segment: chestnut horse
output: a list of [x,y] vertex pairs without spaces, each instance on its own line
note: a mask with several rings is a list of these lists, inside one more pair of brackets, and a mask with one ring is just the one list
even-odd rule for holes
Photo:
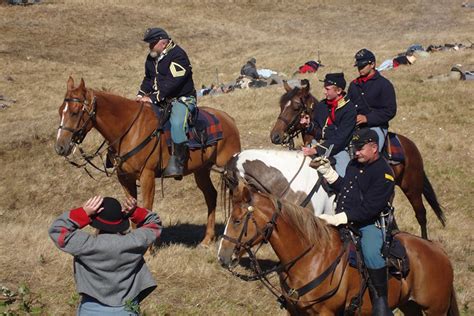
[[[248,253],[254,267],[260,267],[254,251],[252,247],[268,242],[281,262],[278,268],[265,271],[256,271],[254,276],[249,276],[248,280],[261,280],[265,284],[292,315],[339,315],[348,310],[352,298],[358,296],[362,280],[359,271],[348,264],[348,247],[344,245],[337,230],[305,209],[265,193],[258,192],[241,179],[236,183],[231,184],[232,209],[218,252],[218,259],[222,265],[242,278],[243,275],[235,273],[233,269],[244,252]],[[388,301],[391,309],[398,308],[406,315],[447,315],[459,315],[453,283],[453,268],[446,254],[438,244],[407,233],[400,233],[395,236],[406,248],[410,266],[410,270],[405,278],[398,279],[390,278],[388,286]],[[371,304],[367,290],[358,311],[363,315],[371,315]],[[268,271],[279,273],[281,289],[278,289],[264,277]]]
[[[60,121],[55,148],[58,154],[66,157],[71,154],[74,147],[81,142],[89,131],[94,128],[104,137],[108,144],[122,162],[117,167],[117,175],[120,183],[128,196],[137,197],[137,188],[136,181],[139,180],[142,194],[143,206],[152,210],[155,192],[155,178],[162,172],[161,168],[166,166],[170,155],[168,147],[165,141],[161,141],[161,132],[155,137],[150,136],[158,126],[158,121],[151,107],[147,104],[141,103],[102,91],[98,91],[86,88],[82,79],[78,87],[74,87],[74,80],[70,77],[67,83],[67,90],[64,101],[59,109]],[[229,115],[220,110],[201,107],[218,118],[222,126],[223,136],[215,145],[206,147],[201,150],[190,151],[190,156],[185,169],[185,175],[193,174],[198,187],[204,194],[208,210],[206,233],[201,245],[208,245],[215,237],[215,213],[217,194],[210,177],[210,170],[213,165],[223,167],[231,157],[241,150],[239,132],[234,121]],[[149,143],[144,142],[149,137]]]
[[[423,161],[420,152],[414,143],[409,139],[403,135],[397,134],[403,149],[405,156],[404,162],[397,164],[391,164],[395,177],[396,184],[400,187],[408,199],[414,210],[416,217],[421,229],[421,237],[428,239],[427,226],[426,209],[423,203],[422,196],[424,196],[435,213],[442,225],[445,226],[445,216],[432,186],[424,170]],[[305,144],[313,139],[311,135],[305,135],[299,123],[300,114],[306,111],[310,113],[317,100],[309,93],[309,84],[302,88],[296,87],[292,89],[286,82],[284,85],[287,92],[280,98],[280,113],[270,135],[272,143],[277,144],[288,144],[292,138],[302,133]]]

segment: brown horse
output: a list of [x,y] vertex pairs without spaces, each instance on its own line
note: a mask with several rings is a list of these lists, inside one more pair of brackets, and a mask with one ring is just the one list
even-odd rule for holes
[[[362,280],[359,271],[348,264],[348,247],[343,243],[337,230],[305,209],[265,193],[258,192],[241,179],[231,188],[232,200],[232,209],[218,253],[218,258],[222,265],[228,268],[235,274],[233,268],[238,262],[244,251],[248,252],[254,266],[260,267],[252,247],[266,242],[270,244],[280,261],[278,272],[282,289],[278,289],[265,280],[266,271],[256,271],[253,280],[259,279],[267,286],[292,315],[339,315],[348,310],[352,298],[358,295]],[[405,246],[411,269],[406,277],[400,279],[390,278],[388,298],[390,308],[398,308],[406,315],[445,315],[459,315],[453,284],[453,270],[449,258],[438,244],[420,238],[407,233],[398,233],[396,238]],[[362,315],[371,315],[371,306],[368,291],[364,292],[360,311]]]
[[[169,149],[165,141],[161,141],[161,132],[156,137],[150,136],[159,124],[150,104],[139,103],[113,94],[86,88],[83,79],[78,87],[74,87],[74,80],[70,77],[67,83],[67,90],[64,101],[59,109],[60,121],[55,149],[60,156],[69,156],[76,144],[81,142],[89,131],[94,128],[104,137],[110,147],[121,161],[118,165],[117,170],[118,179],[128,196],[137,197],[137,190],[136,181],[139,180],[142,192],[143,206],[152,210],[155,191],[155,177],[161,173],[162,166],[166,166],[170,156]],[[210,170],[213,165],[224,166],[231,157],[241,150],[239,132],[233,119],[225,112],[209,108],[204,109],[217,117],[222,125],[223,137],[215,145],[206,147],[202,150],[190,151],[190,156],[185,169],[185,175],[194,174],[195,180],[199,189],[203,192],[208,209],[206,233],[202,243],[207,246],[215,237],[215,213],[217,193],[210,178]]]
[[[424,195],[429,204],[434,211],[441,224],[445,227],[445,216],[432,186],[424,170],[423,161],[420,153],[416,145],[409,139],[403,135],[397,134],[403,149],[405,156],[404,162],[391,165],[395,175],[396,184],[400,187],[408,199],[414,210],[416,217],[421,229],[421,236],[426,239],[428,238],[426,212],[422,197]],[[317,101],[309,92],[309,84],[304,88],[300,88],[296,87],[292,89],[286,82],[284,85],[287,92],[280,98],[280,114],[271,132],[270,138],[273,144],[285,144],[289,142],[291,138],[297,136],[301,131],[305,144],[312,139],[312,135],[305,135],[299,123],[299,116],[305,111],[309,113]]]

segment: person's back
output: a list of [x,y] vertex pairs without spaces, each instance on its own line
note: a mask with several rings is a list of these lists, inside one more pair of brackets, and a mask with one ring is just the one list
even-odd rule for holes
[[[157,214],[142,208],[136,208],[136,201],[132,199],[126,200],[126,207],[123,214],[119,203],[115,199],[95,197],[86,202],[83,207],[77,208],[63,214],[54,221],[49,230],[50,237],[59,249],[74,256],[74,274],[77,292],[82,295],[82,300],[78,310],[78,315],[93,313],[105,314],[110,313],[117,315],[126,311],[127,305],[138,305],[144,298],[156,288],[156,284],[151,273],[145,263],[143,256],[149,246],[157,240],[161,233],[161,221]],[[79,229],[89,224],[99,230],[98,235],[92,235]],[[137,224],[137,229],[128,233],[124,233],[129,229],[129,219],[123,216],[131,213],[131,220]]]
[[254,79],[259,79],[260,75],[259,77],[256,67],[256,60],[255,58],[251,58],[247,63],[242,66],[240,73],[243,77],[244,76]]

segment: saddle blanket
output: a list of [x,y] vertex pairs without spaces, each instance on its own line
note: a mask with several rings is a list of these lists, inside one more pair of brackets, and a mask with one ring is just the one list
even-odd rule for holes
[[405,159],[405,157],[403,149],[397,134],[392,132],[389,132],[387,136],[387,145],[385,146],[385,150],[387,154],[388,157],[387,157],[389,161],[397,163],[403,163]]
[[[390,248],[388,250],[388,259],[387,261],[389,274],[397,279],[406,278],[410,270],[409,261],[405,248],[397,238],[395,234],[390,244]],[[358,262],[357,250],[355,245],[352,241],[349,247],[349,258],[348,258],[350,266],[357,269],[359,265]]]
[[[202,109],[197,109],[198,113],[197,116],[189,127],[188,131],[189,149],[201,149],[201,148],[213,145],[223,138],[222,126],[220,122],[217,117]],[[169,120],[163,125],[163,135],[165,139],[168,146],[171,146],[172,141],[171,136],[171,130],[170,132],[171,125]]]

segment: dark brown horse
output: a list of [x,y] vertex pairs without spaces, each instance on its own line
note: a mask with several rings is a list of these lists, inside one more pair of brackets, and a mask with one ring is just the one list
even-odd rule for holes
[[[78,87],[74,87],[74,80],[69,77],[65,99],[59,109],[59,113],[61,120],[55,147],[57,154],[68,157],[76,145],[81,142],[89,131],[94,128],[103,136],[118,158],[117,176],[127,195],[137,198],[137,190],[136,181],[139,180],[142,192],[143,206],[152,210],[155,192],[155,177],[161,173],[162,167],[166,167],[170,155],[168,147],[165,141],[161,141],[161,132],[155,137],[150,136],[158,125],[157,119],[149,104],[140,103],[112,94],[86,88],[83,79]],[[223,137],[215,145],[206,147],[202,150],[190,151],[190,156],[185,169],[185,175],[194,174],[195,180],[199,189],[203,192],[208,209],[206,233],[202,243],[207,246],[215,237],[215,213],[217,193],[210,178],[210,170],[213,165],[224,166],[231,157],[241,150],[239,132],[233,119],[223,111],[209,108],[204,109],[217,117],[222,125]],[[149,143],[143,143],[149,137]]]
[[[292,315],[340,315],[348,309],[352,298],[358,295],[362,280],[359,271],[348,264],[348,247],[342,242],[337,230],[305,209],[285,201],[279,200],[269,194],[257,192],[241,179],[231,188],[232,198],[232,209],[218,253],[220,263],[235,273],[233,269],[245,251],[255,266],[259,266],[253,247],[265,242],[269,242],[280,261],[278,272],[282,289],[278,289],[262,278],[266,271],[256,272],[253,279],[260,279],[280,300]],[[391,309],[398,307],[405,315],[423,315],[459,315],[453,283],[453,270],[449,258],[439,245],[407,233],[398,233],[396,238],[405,246],[410,265],[410,271],[406,277],[400,279],[390,278],[388,288],[388,300]],[[371,306],[368,291],[364,292],[361,311],[361,315],[371,315]]]
[[[397,164],[391,166],[394,172],[396,183],[402,190],[408,199],[414,210],[416,217],[421,229],[421,234],[423,238],[428,239],[427,228],[426,209],[423,203],[423,194],[441,223],[445,227],[445,216],[432,186],[424,170],[423,161],[420,153],[416,145],[409,139],[403,135],[397,134],[403,149],[405,156],[404,162]],[[286,93],[280,98],[280,114],[271,132],[270,138],[273,144],[284,144],[289,142],[291,138],[296,136],[302,129],[299,123],[299,118],[303,111],[310,112],[316,100],[309,92],[309,85],[304,88],[300,88],[296,87],[292,89],[286,82],[285,85]],[[310,142],[312,135],[306,135],[302,132],[304,143]]]

